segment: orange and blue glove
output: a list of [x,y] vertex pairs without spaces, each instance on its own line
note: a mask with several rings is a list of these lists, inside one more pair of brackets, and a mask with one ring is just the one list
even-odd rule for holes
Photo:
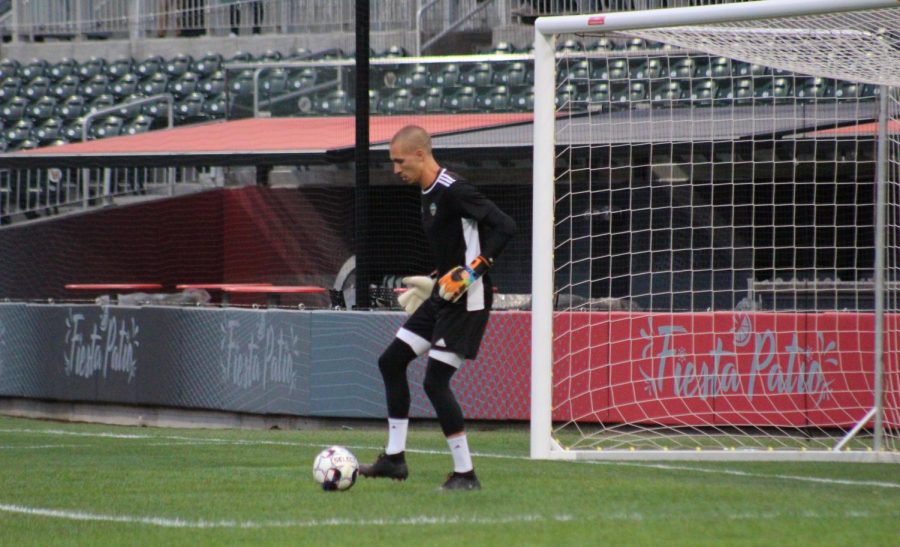
[[439,290],[439,295],[444,299],[451,302],[455,302],[461,298],[469,288],[473,284],[482,276],[487,272],[491,265],[491,261],[483,256],[479,256],[468,265],[456,266],[438,280]]

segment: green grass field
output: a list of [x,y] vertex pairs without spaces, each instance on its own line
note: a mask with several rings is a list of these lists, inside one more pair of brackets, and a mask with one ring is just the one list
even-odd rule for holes
[[900,466],[888,464],[764,463],[605,463],[539,462],[527,460],[528,433],[522,428],[474,429],[468,435],[483,488],[481,492],[441,492],[436,489],[452,466],[444,439],[433,425],[412,424],[408,457],[411,473],[407,482],[362,479],[347,493],[322,492],[311,479],[311,464],[318,451],[329,444],[347,445],[364,462],[377,456],[386,434],[378,427],[342,428],[295,431],[163,429],[72,424],[0,417],[0,545],[100,544],[181,545],[257,544],[288,545],[587,545],[661,544],[702,545],[744,544],[763,545],[900,545]]

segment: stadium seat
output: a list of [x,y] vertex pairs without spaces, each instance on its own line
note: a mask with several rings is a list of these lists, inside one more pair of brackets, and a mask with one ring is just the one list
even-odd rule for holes
[[670,64],[669,77],[675,79],[688,79],[694,76],[697,69],[697,61],[691,57],[680,57],[682,58],[670,59]]
[[168,103],[163,99],[158,99],[160,100],[145,103],[141,109],[141,114],[149,116],[155,119],[158,118],[167,118],[168,114]]
[[86,101],[81,95],[72,95],[65,99],[57,105],[56,115],[67,121],[77,118],[84,113],[86,106]]
[[504,41],[500,41],[491,47],[487,53],[498,55],[508,54],[512,54],[516,53],[516,49],[511,43]]
[[65,77],[77,74],[78,63],[74,60],[70,58],[65,57],[49,67],[48,74],[52,81],[58,82],[60,80]]
[[34,101],[47,94],[50,89],[50,79],[44,76],[38,76],[28,82],[20,92],[30,101]]
[[494,71],[494,83],[505,85],[512,87],[528,85],[526,80],[528,71],[525,62],[515,62],[505,65],[502,69]]
[[581,89],[588,89],[591,71],[591,67],[589,61],[583,59],[567,65],[562,66],[558,72],[558,83],[565,83],[575,85]]
[[312,53],[308,48],[302,47],[297,47],[288,55],[288,59],[296,60],[300,60],[308,58]]
[[243,70],[236,78],[229,83],[229,90],[235,97],[250,97],[254,92],[253,70]]
[[476,98],[477,97],[475,88],[470,86],[465,86],[447,95],[445,87],[445,94],[443,106],[446,111],[453,113],[473,112],[477,111]]
[[261,95],[265,97],[271,97],[283,94],[287,88],[288,82],[288,73],[283,69],[272,69],[261,72],[259,84]]
[[137,93],[134,93],[123,97],[115,97],[119,104],[124,105],[117,110],[117,114],[127,120],[133,118],[141,113],[143,104],[124,106],[133,103],[143,98],[143,96]]
[[110,94],[103,94],[90,101],[87,107],[87,112],[89,113],[108,108],[116,104],[114,97]]
[[103,74],[106,66],[106,60],[94,56],[79,65],[78,70],[78,75],[82,82],[86,82],[98,75]]
[[110,85],[109,78],[104,74],[97,74],[81,86],[80,93],[88,99],[93,99],[109,92]]
[[477,98],[476,103],[480,110],[487,112],[506,112],[511,110],[509,88],[504,85],[499,85],[485,92],[479,94]]
[[475,63],[464,70],[462,78],[462,83],[465,85],[477,87],[486,87],[491,85],[493,72],[493,68],[490,63]]
[[142,80],[150,79],[161,71],[165,62],[161,56],[152,56],[147,58],[143,61],[137,64],[134,70]]
[[715,84],[715,89],[713,101],[713,104],[719,106],[725,106],[734,104],[733,96],[734,98],[733,81],[729,78],[719,78],[713,80]]
[[630,51],[642,51],[648,49],[647,41],[643,39],[635,37],[627,40],[625,44],[625,50]]
[[167,86],[167,90],[172,93],[175,99],[182,99],[195,92],[198,88],[200,79],[197,74],[188,71],[184,73],[179,77],[171,80]]
[[287,88],[293,91],[297,91],[302,89],[311,87],[317,83],[317,72],[312,68],[307,67],[302,69],[297,72],[293,72],[289,73],[289,77],[287,83]]
[[63,128],[63,137],[72,142],[82,140],[82,127],[85,119],[82,115],[69,121]]
[[48,144],[60,138],[62,134],[64,123],[62,119],[57,117],[52,117],[45,120],[33,130],[34,137],[43,145]]
[[378,113],[378,107],[381,97],[380,91],[373,89],[369,89],[369,110],[371,114]]
[[12,122],[16,122],[22,119],[26,116],[26,112],[29,102],[25,97],[17,96],[12,98],[0,107],[0,113],[3,119],[7,123]]
[[534,93],[532,89],[527,89],[514,95],[511,100],[511,104],[515,110],[520,111],[529,112],[533,111],[534,105]]
[[22,85],[21,79],[17,76],[11,76],[4,79],[0,83],[0,102],[5,102],[14,97],[19,95]]
[[429,87],[430,83],[430,74],[427,65],[415,64],[417,65],[412,65],[406,70],[401,70],[400,79],[400,85],[408,89],[420,89]]
[[650,82],[650,96],[652,107],[669,108],[679,106],[682,100],[689,96],[689,92],[685,87],[688,82],[675,80],[655,80]]
[[459,64],[453,63],[448,63],[446,64],[439,65],[433,76],[432,85],[440,86],[446,89],[460,85],[460,79],[461,77]]
[[645,59],[635,58],[629,59],[629,72],[631,78],[640,80],[644,79],[649,80],[661,78],[665,73],[662,61],[657,57]]
[[37,140],[30,137],[20,142],[19,142],[17,146],[12,147],[12,151],[24,150],[28,150],[36,148],[40,146]]
[[151,129],[153,122],[153,118],[145,115],[138,115],[126,124],[122,129],[121,134],[124,135],[133,135],[147,132]]
[[126,73],[124,75],[113,83],[110,89],[112,94],[118,99],[137,93],[139,90],[140,81],[136,74]]
[[765,66],[738,61],[735,61],[732,69],[733,74],[737,76],[751,76],[753,77],[765,75],[769,73],[769,69]]
[[144,95],[151,96],[161,94],[166,92],[167,87],[169,80],[168,76],[162,72],[158,72],[141,84],[140,88]]
[[91,138],[100,139],[119,135],[124,125],[124,121],[120,116],[111,115],[94,122],[89,129],[89,131]]
[[48,76],[48,64],[46,60],[36,58],[26,64],[21,66],[19,70],[19,74],[22,79],[29,82],[35,78]]
[[105,73],[111,81],[117,80],[132,72],[133,68],[133,62],[131,57],[118,59],[108,64],[105,68]]
[[163,69],[170,78],[177,78],[187,73],[190,69],[193,59],[189,54],[182,53],[175,56],[167,62],[164,65]]
[[413,113],[415,110],[412,93],[409,90],[400,88],[395,90],[389,95],[381,99],[378,106],[379,113],[388,115]]
[[23,118],[16,121],[17,122],[7,129],[5,135],[9,145],[15,147],[21,142],[31,138],[31,133],[34,126],[33,121],[27,118]]
[[629,74],[628,61],[623,58],[608,59],[608,69],[605,75],[601,73],[601,79],[607,79],[611,81],[618,80],[624,80],[628,78]]
[[204,119],[204,112],[203,108],[205,103],[205,99],[204,95],[198,92],[192,92],[177,102],[175,106],[175,114],[176,120],[180,123],[189,123],[198,121]]
[[210,119],[216,119],[225,118],[227,111],[226,97],[224,93],[219,93],[214,95],[208,95],[205,103],[203,107],[203,112],[206,117]]
[[613,51],[618,48],[613,41],[606,37],[601,37],[601,38],[593,42],[588,46],[587,51],[592,52],[598,52],[596,53],[604,52]]
[[256,60],[262,62],[277,62],[282,60],[282,55],[279,51],[272,49],[268,49],[259,56]]
[[190,68],[190,71],[195,72],[203,78],[207,78],[221,70],[221,66],[223,61],[223,56],[218,53],[210,52],[205,54],[202,58],[195,59]]
[[745,105],[752,104],[754,95],[754,86],[752,78],[746,77],[733,80],[731,87],[728,91],[728,97],[734,105]]
[[28,116],[35,121],[38,122],[45,120],[54,116],[57,103],[56,98],[48,95],[44,95],[30,104],[26,111]]
[[576,110],[577,108],[576,102],[578,97],[578,90],[576,86],[572,84],[564,84],[558,88],[555,98],[555,103],[558,110]]
[[228,63],[229,62],[233,63],[244,62],[244,63],[253,61],[253,56],[249,52],[241,51],[237,51],[232,57],[228,59]]
[[18,72],[20,65],[18,61],[14,59],[8,58],[0,59],[0,78],[5,79],[10,77],[19,76]]
[[322,113],[328,115],[344,115],[352,113],[353,109],[349,95],[345,90],[337,89],[329,92],[317,101],[317,110]]
[[796,83],[796,94],[797,98],[804,102],[828,100],[835,98],[835,86],[833,81],[825,78],[817,77],[808,77],[810,78],[799,79]]
[[716,57],[711,59],[705,70],[705,76],[713,78],[728,78],[732,76],[733,72],[733,67],[730,59],[726,57]]
[[573,39],[569,39],[561,41],[557,44],[556,51],[562,53],[566,53],[579,52],[584,51],[584,45],[580,41]]
[[376,57],[385,58],[392,58],[407,57],[408,53],[406,49],[401,46],[397,45],[391,45],[380,54]]
[[881,87],[873,84],[863,84],[860,93],[860,98],[872,98],[879,97],[881,92]]
[[789,78],[781,77],[763,77],[755,80],[754,93],[757,102],[768,103],[779,102],[785,98],[790,96],[792,92],[792,85]]
[[712,106],[713,100],[716,94],[716,85],[714,80],[710,79],[698,79],[691,81],[691,101],[693,106],[702,106],[700,107]]
[[50,95],[55,97],[61,101],[69,97],[78,93],[80,81],[75,75],[70,74],[59,79],[56,83],[52,85],[49,91]]
[[439,113],[444,111],[443,104],[443,88],[439,87],[431,87],[422,95],[416,98],[416,111],[420,113]]
[[609,110],[610,94],[610,84],[606,80],[593,83],[589,92],[589,96],[591,107],[595,110]]
[[224,71],[218,70],[213,73],[206,78],[200,81],[199,90],[208,96],[214,96],[225,92],[225,76]]

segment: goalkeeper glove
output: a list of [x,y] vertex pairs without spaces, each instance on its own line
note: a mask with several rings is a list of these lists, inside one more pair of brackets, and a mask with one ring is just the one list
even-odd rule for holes
[[407,286],[407,290],[400,295],[397,300],[407,313],[411,314],[415,312],[422,303],[430,297],[435,281],[431,277],[425,276],[411,276],[403,278],[402,282]]
[[439,287],[439,293],[442,298],[451,302],[456,302],[468,289],[473,284],[488,270],[491,265],[491,261],[483,256],[479,256],[467,266],[462,265],[454,268],[447,273],[438,281]]

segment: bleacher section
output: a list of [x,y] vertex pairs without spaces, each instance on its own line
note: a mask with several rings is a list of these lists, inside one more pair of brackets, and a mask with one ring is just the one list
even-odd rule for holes
[[[352,55],[336,48],[315,52],[299,49],[289,52],[267,51],[257,56],[239,52],[227,58],[217,52],[197,57],[182,53],[167,59],[162,57],[107,59],[93,57],[80,62],[69,58],[52,63],[42,59],[24,61],[0,59],[0,151],[12,151],[69,142],[143,132],[167,126],[167,106],[163,99],[126,107],[131,102],[167,93],[173,97],[175,125],[254,115],[254,107],[272,116],[316,116],[347,115],[354,111]],[[619,41],[604,39],[588,43],[572,40],[560,43],[557,48],[594,52],[598,55],[560,68],[558,106],[575,111],[591,108],[614,109],[696,106],[771,104],[793,95],[811,101],[836,101],[877,96],[875,86],[798,75],[724,58],[689,54],[669,56],[668,61],[651,55],[663,45],[638,39]],[[371,54],[375,58],[399,60],[396,64],[372,64],[370,106],[372,114],[389,115],[488,112],[523,112],[533,110],[533,64],[526,49],[500,42],[486,52],[493,57],[458,58],[447,62],[415,62],[403,48],[393,47]],[[118,105],[119,110],[89,121],[87,135],[82,134],[87,114]],[[336,64],[298,67],[272,65],[279,63],[331,60]],[[266,63],[254,81],[255,68],[228,68],[234,65],[246,67]]]

